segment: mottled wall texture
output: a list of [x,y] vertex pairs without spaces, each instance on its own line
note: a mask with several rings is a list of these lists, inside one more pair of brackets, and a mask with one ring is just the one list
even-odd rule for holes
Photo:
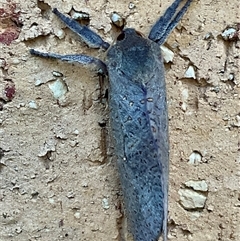
[[[75,16],[88,25],[110,43],[114,42],[120,30],[113,24],[111,18],[114,12],[114,21],[119,24],[124,21],[127,27],[132,27],[147,35],[152,25],[172,1],[168,0],[133,1],[97,0],[67,0],[63,1],[51,0],[12,0],[6,1],[0,0],[0,196],[0,240],[7,241],[56,241],[60,240],[79,241],[128,241],[132,240],[127,231],[120,186],[109,136],[108,107],[106,98],[101,98],[108,87],[107,81],[101,83],[95,71],[76,64],[69,64],[47,59],[38,58],[29,54],[29,49],[34,48],[43,51],[62,53],[82,53],[104,59],[105,51],[89,49],[79,38],[63,25],[51,11],[55,7],[65,14]],[[186,14],[164,44],[167,56],[165,64],[169,113],[170,161],[168,236],[171,241],[240,241],[240,76],[239,72],[240,36],[240,11],[239,0],[194,0]]]

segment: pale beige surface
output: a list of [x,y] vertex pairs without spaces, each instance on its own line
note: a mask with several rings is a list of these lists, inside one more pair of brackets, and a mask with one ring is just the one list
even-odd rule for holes
[[[0,240],[12,241],[34,240],[49,241],[60,240],[103,241],[120,240],[120,234],[126,237],[126,231],[120,232],[118,225],[121,215],[120,189],[114,162],[110,156],[106,157],[106,149],[104,142],[106,131],[97,124],[108,120],[107,106],[98,102],[99,82],[96,73],[80,66],[34,57],[29,54],[29,48],[62,53],[83,53],[104,58],[104,52],[89,49],[78,41],[78,37],[68,31],[51,12],[51,8],[58,7],[63,13],[67,13],[73,8],[89,13],[91,17],[90,26],[106,40],[112,42],[116,34],[111,25],[110,16],[114,10],[127,19],[127,27],[133,27],[147,35],[151,26],[162,12],[173,1],[132,1],[135,5],[135,9],[129,10],[129,1],[80,0],[54,1],[19,1],[18,7],[21,12],[22,27],[19,38],[8,46],[1,44],[1,59],[6,59],[7,70],[0,69],[0,98],[4,91],[3,77],[10,79],[15,83],[16,94],[12,101],[4,104],[0,116]],[[169,108],[171,152],[170,166],[169,215],[169,240],[186,241],[240,241],[240,94],[239,53],[240,43],[223,41],[220,35],[225,28],[240,22],[239,1],[204,0],[200,1],[195,0],[179,25],[167,40],[167,45],[175,53],[173,63],[166,66],[166,77]],[[208,183],[207,200],[203,209],[187,211],[180,204],[179,191],[188,180],[204,180]],[[50,80],[54,80],[53,71],[61,72],[68,89],[66,96],[58,101],[54,98],[48,85]],[[190,63],[196,69],[197,80],[182,78]],[[188,164],[188,159],[194,150],[202,154],[202,161],[195,165]],[[203,40],[210,31],[212,35],[211,40]],[[31,108],[32,100],[38,105],[36,109]],[[226,80],[234,72],[234,80]],[[44,83],[39,86],[35,85],[36,80]]]

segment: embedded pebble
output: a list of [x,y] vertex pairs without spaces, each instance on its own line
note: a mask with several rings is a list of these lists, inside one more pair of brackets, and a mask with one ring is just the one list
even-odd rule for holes
[[191,220],[193,221],[198,219],[201,215],[202,214],[198,211],[192,211],[190,217]]
[[109,209],[109,203],[107,198],[103,198],[102,203],[104,209]]
[[206,196],[193,190],[187,189],[180,189],[178,192],[180,196],[180,202],[183,207],[188,210],[196,209],[200,208],[204,208],[204,207],[206,200]]
[[236,121],[232,124],[235,125],[233,126],[240,127],[240,115],[236,115],[235,120]]
[[67,198],[69,198],[70,199],[75,197],[75,194],[71,191],[67,193]]
[[54,31],[55,37],[56,35],[59,39],[63,39],[65,36],[65,32],[61,29]]
[[79,143],[75,140],[71,140],[69,144],[70,144],[71,147],[74,147]]
[[15,232],[18,234],[20,234],[22,231],[21,227],[15,227]]
[[181,92],[182,96],[182,102],[181,109],[184,111],[188,110],[187,109],[187,104],[189,96],[189,94],[188,89],[184,88]]
[[40,151],[38,155],[40,157],[45,157],[43,156],[47,155],[48,152],[52,152],[56,151],[56,146],[57,142],[56,142],[55,138],[50,138],[49,140],[45,141],[44,145],[40,148]]
[[74,215],[74,216],[76,219],[80,219],[81,215],[80,216],[80,212],[76,212]]
[[20,62],[20,60],[16,58],[15,58],[11,60],[11,64],[14,65],[18,65]]
[[39,86],[46,83],[56,79],[57,78],[51,78],[47,79],[37,79],[35,82],[35,86]]
[[81,203],[81,201],[77,199],[76,198],[73,202],[73,204],[72,202],[70,206],[71,208],[71,209],[76,211],[77,213],[77,210],[80,210],[82,206]]
[[36,175],[35,174],[31,174],[30,177],[31,179],[35,179],[36,177]]
[[4,58],[0,58],[0,68],[5,68],[6,66],[6,62]]
[[111,19],[113,23],[114,24],[118,27],[123,27],[124,25],[124,20],[118,13],[114,12],[113,12],[111,16]]
[[230,121],[230,117],[227,113],[226,115],[224,115],[222,119],[225,121]]
[[74,133],[72,134],[79,135],[79,131],[80,130],[76,129],[72,132]]
[[221,35],[224,40],[233,40],[235,35],[237,31],[236,29],[232,28],[228,28],[224,30]]
[[232,73],[230,73],[228,77],[229,80],[232,81],[234,80],[234,74]]
[[38,107],[35,101],[30,101],[28,104],[29,108],[34,109],[38,109]]
[[53,76],[58,77],[63,77],[63,74],[62,73],[57,71],[54,71],[52,72]]
[[210,204],[210,205],[207,206],[207,210],[212,212],[213,210],[214,212],[214,206]]
[[55,202],[54,198],[49,198],[49,203],[51,204],[55,204]]
[[135,4],[131,2],[129,4],[129,9],[131,9],[135,8]]
[[221,81],[225,82],[230,81],[231,81],[235,84],[237,84],[237,82],[235,78],[235,74],[233,73],[229,73],[231,74],[224,74],[224,75],[220,77]]
[[173,52],[168,48],[164,46],[159,47],[161,48],[163,59],[165,63],[168,63],[173,61],[174,53],[175,52]]
[[84,12],[73,12],[71,15],[72,18],[76,20],[89,20],[90,18],[89,14]]
[[49,87],[52,92],[55,99],[58,99],[62,97],[67,93],[68,89],[66,84],[63,80],[59,79],[56,79],[58,80],[52,82],[48,84]]
[[203,180],[199,181],[195,181],[191,180],[186,182],[185,181],[185,185],[188,187],[190,187],[197,191],[201,191],[204,192],[208,191],[208,186],[206,182],[206,181]]
[[214,37],[212,33],[210,32],[208,33],[204,36],[204,40],[207,40],[215,38]]
[[195,71],[193,66],[190,65],[184,75],[185,78],[191,78],[196,79]]
[[60,139],[65,140],[69,137],[68,136],[66,132],[65,128],[64,128],[60,126],[56,126],[55,128],[54,126],[54,132],[56,137]]
[[86,181],[82,181],[84,182],[80,185],[83,187],[87,188],[88,187],[88,183]]
[[194,165],[201,163],[202,161],[202,157],[200,153],[196,151],[193,151],[189,157],[189,159],[188,163],[191,164],[196,164]]
[[40,79],[37,79],[35,82],[35,86],[38,86],[42,84],[44,82]]

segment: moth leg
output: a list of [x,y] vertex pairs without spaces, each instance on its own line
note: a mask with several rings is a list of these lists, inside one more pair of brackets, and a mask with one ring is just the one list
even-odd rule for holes
[[51,58],[58,59],[64,61],[66,61],[72,63],[74,62],[79,63],[83,65],[93,65],[97,67],[98,69],[98,73],[103,75],[107,75],[107,69],[106,64],[99,59],[89,56],[80,54],[68,55],[63,55],[52,53],[45,53],[37,51],[33,49],[30,49],[30,53],[33,55],[34,55],[46,58]]
[[68,17],[61,13],[55,8],[54,7],[53,12],[54,14],[59,17],[61,21],[65,23],[68,28],[69,28],[79,36],[89,47],[94,48],[102,48],[106,50],[109,48],[110,44],[106,42],[97,34],[91,30],[86,26],[80,24],[76,21]]
[[175,0],[169,8],[165,11],[164,15],[160,17],[158,21],[155,23],[150,32],[148,38],[153,41],[161,45],[163,44],[167,37],[170,33],[175,27],[178,23],[186,11],[193,0],[187,0],[186,2],[181,9],[177,12],[177,10],[180,4],[184,0]]

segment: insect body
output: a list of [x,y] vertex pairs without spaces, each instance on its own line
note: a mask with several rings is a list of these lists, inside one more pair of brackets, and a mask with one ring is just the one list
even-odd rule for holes
[[129,222],[130,229],[136,241],[153,241],[157,240],[162,229],[163,221],[167,214],[163,212],[167,209],[167,195],[168,155],[169,148],[168,141],[168,126],[165,83],[164,78],[164,68],[162,63],[160,50],[159,46],[155,43],[138,35],[133,29],[126,29],[122,34],[123,39],[110,49],[108,53],[108,70],[109,76],[114,75],[110,81],[109,102],[111,127],[115,145],[115,151],[124,197],[124,201]]
[[[52,10],[65,24],[75,32],[91,47],[101,47],[108,50],[106,62],[105,63],[96,58],[79,54],[77,55],[61,55],[50,53],[44,53],[34,50],[30,50],[31,53],[42,57],[50,57],[72,62],[78,62],[82,64],[95,64],[101,72],[108,75],[110,88],[109,93],[109,98],[111,133],[112,138],[114,142],[114,149],[117,160],[117,164],[124,198],[124,202],[130,231],[133,235],[134,241],[157,241],[162,232],[164,241],[168,240],[167,239],[168,167],[169,152],[168,131],[168,123],[164,69],[159,46],[163,43],[168,35],[176,25],[183,15],[190,4],[192,0],[183,1],[179,0],[175,0],[165,13],[156,23],[153,27],[149,35],[149,39],[144,38],[137,32],[133,29],[124,29],[117,39],[116,44],[111,47],[96,34],[86,27],[79,25],[73,20],[63,15],[56,9]],[[185,2],[184,6],[177,12],[177,10],[181,2]]]

